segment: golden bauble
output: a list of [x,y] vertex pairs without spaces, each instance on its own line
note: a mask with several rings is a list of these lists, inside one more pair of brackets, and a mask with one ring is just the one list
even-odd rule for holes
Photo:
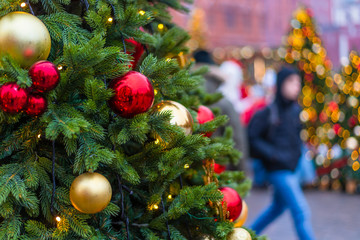
[[242,228],[234,228],[233,232],[232,233],[228,235],[227,240],[252,240],[250,233],[246,230]]
[[112,196],[112,189],[110,184],[108,180],[102,175],[98,173],[84,173],[76,178],[73,182],[70,189],[70,199],[72,204],[78,211],[89,214],[93,214],[101,211],[106,208],[110,201]]
[[172,115],[170,122],[172,125],[176,125],[181,127],[184,131],[186,135],[188,135],[192,134],[193,128],[193,119],[189,111],[182,105],[181,104],[174,101],[162,101],[153,107],[153,111],[156,111],[160,113],[166,111],[171,111],[171,115]]
[[248,207],[245,201],[243,199],[242,204],[242,208],[240,216],[234,221],[234,227],[239,227],[244,226],[242,225],[246,222],[248,215]]
[[51,38],[48,30],[42,21],[36,17],[26,12],[12,12],[0,18],[0,54],[8,54],[18,62],[23,67],[28,68],[36,62],[40,60],[46,60],[49,55],[51,47]]
[[172,58],[176,59],[180,68],[184,68],[186,66],[187,62],[186,56],[182,53],[179,54]]
[[183,52],[178,53],[180,54],[175,55],[171,54],[167,55],[167,58],[170,59],[176,59],[177,62],[180,68],[184,68],[187,64],[187,58],[183,53]]

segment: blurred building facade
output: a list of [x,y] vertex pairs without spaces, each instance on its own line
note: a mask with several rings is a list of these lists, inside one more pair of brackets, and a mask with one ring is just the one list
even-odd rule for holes
[[[206,42],[206,46],[210,49],[229,47],[237,47],[250,46],[258,50],[265,48],[276,48],[282,45],[283,38],[290,29],[290,22],[293,13],[299,6],[304,5],[312,9],[314,17],[318,24],[321,37],[328,52],[328,55],[337,68],[341,63],[345,64],[350,50],[360,50],[360,0],[247,0],[195,0],[193,5],[189,5],[191,13],[187,15],[173,12],[175,22],[181,26],[190,30],[194,24],[201,25],[204,30]],[[205,20],[201,23],[197,23],[190,20],[194,18],[194,13],[199,14],[200,11],[204,16],[200,18]]]

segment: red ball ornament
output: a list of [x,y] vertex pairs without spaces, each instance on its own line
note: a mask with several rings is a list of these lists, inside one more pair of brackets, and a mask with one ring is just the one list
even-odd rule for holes
[[[200,124],[201,124],[205,123],[214,119],[215,117],[213,113],[208,107],[204,106],[200,106],[198,109],[197,114],[197,119],[199,123]],[[211,132],[206,132],[208,133],[204,133],[204,136],[209,137],[214,133]]]
[[214,165],[214,172],[218,174],[220,174],[226,170],[226,166],[225,165],[221,165],[216,163]]
[[28,100],[24,110],[28,115],[33,116],[38,116],[43,114],[47,109],[47,100],[42,96],[38,94],[30,94],[28,98]]
[[32,65],[30,69],[29,70],[29,74],[33,82],[32,87],[33,88],[40,92],[44,92],[49,91],[55,88],[58,84],[60,79],[60,75],[58,70],[56,66],[52,63],[48,61],[39,61]]
[[20,86],[15,83],[8,83],[6,84],[1,86],[0,89],[0,108],[4,111],[8,113],[12,113],[12,114],[20,112],[24,107],[27,101],[28,95],[25,89],[20,88]]
[[145,50],[143,45],[140,43],[131,38],[129,39],[125,39],[126,42],[131,44],[132,46],[133,44],[133,50],[131,51],[126,51],[127,54],[131,54],[133,57],[133,61],[132,59],[130,67],[133,69],[136,67],[139,61]]
[[227,210],[229,213],[229,219],[233,221],[234,221],[240,216],[242,209],[242,200],[239,194],[233,189],[229,187],[222,187],[218,189],[223,193],[224,197],[222,201],[227,203]]
[[127,118],[131,118],[138,114],[143,113],[149,110],[153,104],[154,98],[154,91],[151,83],[146,76],[138,72],[131,71],[123,76],[112,80],[110,83],[109,87],[114,90],[115,94],[108,102],[111,109],[116,113],[122,117]]

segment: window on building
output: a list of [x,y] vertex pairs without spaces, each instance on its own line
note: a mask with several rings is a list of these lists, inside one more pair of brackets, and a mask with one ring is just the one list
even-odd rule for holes
[[236,27],[236,18],[237,8],[233,6],[225,6],[224,11],[225,9],[224,13],[225,21],[227,28],[232,29]]

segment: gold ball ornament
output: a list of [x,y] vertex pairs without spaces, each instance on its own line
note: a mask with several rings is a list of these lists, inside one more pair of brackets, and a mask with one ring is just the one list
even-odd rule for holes
[[193,119],[189,111],[181,104],[174,101],[162,101],[153,107],[153,111],[156,111],[160,113],[166,111],[171,111],[171,115],[172,115],[170,122],[170,124],[180,126],[184,131],[186,135],[188,135],[192,134],[193,128],[193,123],[194,125]]
[[98,173],[88,173],[90,172],[79,175],[74,181],[71,186],[70,191],[70,200],[75,209],[83,213],[92,214],[97,213],[101,211],[106,208],[110,201],[112,196],[112,189],[110,184],[108,180],[102,175]]
[[249,232],[242,228],[234,228],[233,232],[232,233],[228,235],[227,240],[252,240],[251,236]]
[[242,204],[242,208],[240,216],[234,221],[234,227],[239,227],[243,226],[247,219],[248,215],[248,207],[245,201],[243,199]]
[[184,68],[187,64],[187,58],[184,54],[183,52],[178,53],[180,54],[175,55],[171,54],[167,55],[167,57],[169,60],[172,59],[176,59],[177,62],[180,68]]
[[187,60],[185,55],[181,52],[180,54],[176,56],[176,59],[180,67],[180,68],[184,68],[187,64]]
[[22,67],[28,68],[36,62],[40,60],[46,60],[49,55],[51,47],[51,38],[48,30],[41,20],[31,14],[24,12],[12,12],[0,18],[0,54],[8,54],[14,58]]

